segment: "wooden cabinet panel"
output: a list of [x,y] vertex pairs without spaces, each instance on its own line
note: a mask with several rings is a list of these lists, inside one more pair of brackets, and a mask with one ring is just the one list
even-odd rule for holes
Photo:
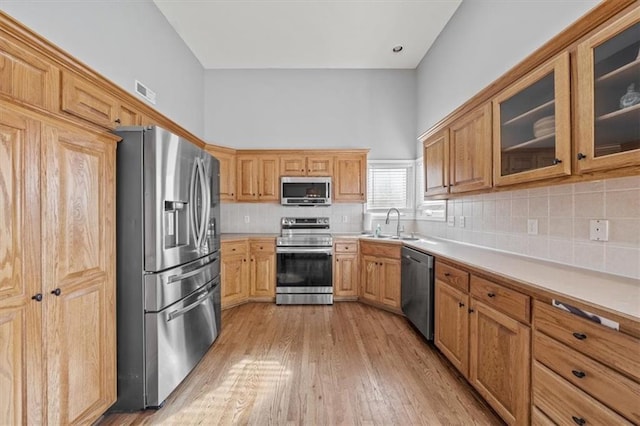
[[449,285],[441,281],[436,279],[435,286],[435,318],[434,343],[461,373],[468,378],[469,368],[469,364],[468,360],[469,352],[469,321],[468,317],[469,301],[468,295]]
[[66,112],[106,128],[114,130],[117,125],[118,114],[120,106],[118,100],[98,88],[89,82],[68,72],[62,72],[62,85],[61,89],[62,95],[61,109]]
[[224,308],[243,302],[248,297],[249,291],[250,272],[248,268],[247,257],[246,253],[237,255],[227,256],[226,257],[223,252],[221,264],[221,280],[222,286],[221,290],[222,306]]
[[272,239],[261,240],[257,239],[252,239],[250,243],[251,268],[250,277],[250,289],[249,296],[270,299],[275,297],[276,270],[275,241]]
[[379,284],[378,275],[379,271],[377,258],[372,256],[365,256],[362,257],[361,281],[362,295],[363,299],[373,302],[377,302],[379,298]]
[[52,255],[43,257],[43,292],[47,299],[45,315],[46,334],[49,338],[47,346],[47,417],[50,424],[94,421],[116,400],[115,277],[115,229],[114,224],[115,210],[115,145],[111,140],[74,130],[46,125],[43,128],[43,222],[44,252]]
[[449,130],[445,129],[425,140],[423,144],[423,156],[425,176],[425,196],[444,194],[449,193]]
[[530,328],[471,297],[469,375],[469,379],[472,384],[508,424],[529,424],[530,360]]
[[358,296],[359,280],[358,255],[355,249],[352,253],[338,253],[335,255],[334,272],[334,296],[338,298],[343,297],[350,297],[354,298]]
[[401,305],[400,304],[401,300],[400,296],[401,286],[400,278],[401,270],[401,264],[400,260],[384,259],[386,260],[381,261],[381,271],[379,277],[381,278],[380,293],[380,301],[384,304],[396,310],[400,310]]
[[306,176],[306,157],[301,155],[297,155],[293,156],[284,156],[280,157],[280,170],[281,176]]
[[258,199],[265,201],[279,201],[279,160],[277,156],[260,156],[258,159]]
[[454,193],[490,188],[492,181],[492,160],[491,104],[487,104],[475,110],[454,122],[450,127],[450,191]]
[[0,360],[0,393],[2,397],[0,404],[0,423],[10,425],[26,424],[28,411],[27,400],[27,372],[29,367],[27,363],[27,350],[33,350],[37,348],[27,348],[26,340],[27,330],[27,323],[26,306],[12,307],[5,307],[0,301]]
[[330,155],[318,155],[312,154],[307,156],[301,155],[290,155],[280,156],[279,167],[280,165],[280,176],[318,176],[329,177],[333,176],[333,166],[334,158]]
[[221,201],[235,201],[236,197],[236,155],[231,151],[221,150],[209,145],[205,147],[207,152],[219,160],[220,166],[220,197]]
[[142,124],[141,114],[131,107],[124,105],[120,105],[118,112],[117,118],[115,119],[116,125],[123,126],[137,126]]
[[333,176],[333,161],[334,161],[332,156],[321,156],[311,156],[307,157],[306,161],[307,165],[307,176]]
[[534,355],[535,359],[575,386],[579,388],[632,421],[640,425],[640,384],[629,379],[598,362],[593,360],[539,332],[534,332]]
[[360,241],[360,250],[362,270],[361,278],[362,298],[369,302],[396,312],[400,312],[400,254],[401,244],[367,241]]
[[623,373],[640,381],[640,339],[635,338],[551,306],[541,302],[535,302],[534,307],[535,328],[574,349],[579,351]]
[[236,163],[237,167],[236,171],[237,175],[236,183],[237,187],[237,201],[250,201],[257,200],[258,194],[258,159],[254,156],[242,156],[238,155]]
[[366,175],[367,171],[366,158],[366,154],[359,155],[343,155],[336,157],[334,166],[333,193],[333,200],[337,201],[366,202]]
[[375,256],[380,257],[396,258],[399,259],[402,245],[399,243],[379,243],[368,241],[362,241],[360,246],[360,250],[362,254]]
[[470,285],[470,291],[472,296],[490,306],[497,309],[522,322],[528,324],[530,323],[530,297],[518,292],[484,279],[475,276],[471,276]]
[[33,105],[52,111],[57,111],[59,107],[59,69],[48,62],[41,56],[36,54],[22,43],[9,36],[3,32],[0,36],[0,92],[13,98],[18,101]]
[[539,363],[534,360],[532,373],[533,387],[533,400],[535,405],[548,417],[557,424],[564,425],[584,424],[589,425],[630,425],[632,424],[585,393],[574,387]]
[[440,261],[435,261],[435,279],[443,282],[465,293],[469,292],[469,284],[470,276],[468,272],[449,265],[445,264]]

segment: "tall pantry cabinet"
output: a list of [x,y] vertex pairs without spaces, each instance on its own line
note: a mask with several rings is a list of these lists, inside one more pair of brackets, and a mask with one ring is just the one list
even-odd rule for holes
[[0,100],[0,221],[4,235],[0,241],[0,388],[0,424],[67,424],[95,421],[115,400],[115,264],[115,159],[117,137]]

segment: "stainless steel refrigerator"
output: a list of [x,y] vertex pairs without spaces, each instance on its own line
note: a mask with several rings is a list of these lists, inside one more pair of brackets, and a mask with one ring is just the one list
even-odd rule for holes
[[110,411],[130,411],[160,406],[206,353],[220,332],[220,248],[219,162],[196,145],[157,126],[144,127],[121,127],[115,133],[123,138],[117,148],[117,289],[118,399]]

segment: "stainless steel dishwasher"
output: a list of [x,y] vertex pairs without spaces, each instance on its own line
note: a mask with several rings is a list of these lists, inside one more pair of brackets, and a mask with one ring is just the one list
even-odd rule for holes
[[434,332],[434,257],[429,255],[407,247],[402,247],[402,254],[401,283],[401,307],[408,320],[419,330],[427,340],[433,340]]

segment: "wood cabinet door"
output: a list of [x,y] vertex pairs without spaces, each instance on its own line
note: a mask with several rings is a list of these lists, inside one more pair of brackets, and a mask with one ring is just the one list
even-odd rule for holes
[[43,241],[43,286],[45,313],[44,335],[46,340],[47,416],[49,424],[92,423],[116,400],[115,234],[115,144],[113,140],[77,129],[44,125],[43,130],[42,157],[43,167],[42,191]]
[[380,269],[378,263],[379,263],[377,258],[372,256],[362,256],[361,282],[362,294],[363,299],[373,302],[378,302],[380,293],[379,286],[379,277]]
[[142,117],[140,113],[131,107],[126,105],[121,104],[119,108],[117,116],[115,120],[117,126],[137,126],[142,124]]
[[221,303],[223,308],[237,303],[247,298],[249,291],[249,282],[250,278],[247,260],[247,253],[229,256],[222,256],[221,267]]
[[258,160],[258,198],[263,201],[279,201],[279,158],[276,156],[260,156]]
[[492,141],[491,118],[491,105],[489,103],[473,111],[454,122],[450,127],[450,191],[454,193],[477,190],[491,187],[492,179]]
[[255,297],[275,297],[276,265],[275,254],[271,253],[252,253],[251,260],[251,281],[250,296]]
[[530,339],[530,331],[528,327],[471,297],[470,336],[470,358],[469,379],[471,383],[508,424],[529,424],[530,390],[530,364],[531,360]]
[[308,176],[321,176],[328,177],[333,176],[333,156],[317,156],[313,156],[307,157],[306,162],[306,172]]
[[424,177],[425,181],[425,196],[444,194],[449,193],[449,129],[444,130],[432,136],[423,142]]
[[355,253],[341,254],[335,254],[334,271],[334,295],[337,297],[354,297],[358,296],[358,285],[359,281],[358,272],[358,255]]
[[367,169],[366,158],[366,154],[361,155],[343,155],[336,157],[334,166],[333,193],[333,197],[334,201],[349,201],[362,202],[366,201],[366,173]]
[[236,155],[232,152],[223,151],[211,146],[206,146],[206,151],[217,159],[219,160],[220,166],[220,197],[221,201],[235,201],[236,197],[235,195],[236,189]]
[[281,156],[280,159],[280,176],[306,176],[306,156]]
[[468,294],[462,292],[446,284],[439,280],[435,281],[435,332],[434,343],[461,373],[468,378],[468,352],[469,325],[468,302],[469,298]]
[[102,91],[91,83],[68,72],[62,72],[61,103],[61,109],[66,112],[108,129],[113,130],[118,125],[117,121],[120,107],[117,99]]
[[0,189],[0,222],[3,228],[0,243],[0,393],[0,424],[42,424],[42,366],[41,323],[42,303],[31,298],[41,293],[41,284],[40,183],[40,122],[12,112],[3,104],[0,109]]
[[22,102],[44,108],[50,111],[58,111],[59,91],[60,70],[29,49],[25,45],[3,32],[0,35],[0,92]]
[[637,45],[640,40],[640,6],[636,4],[635,8],[591,35],[577,46],[577,82],[575,86],[577,94],[575,131],[576,159],[576,172],[581,173],[597,170],[614,170],[620,168],[640,165],[640,104],[628,104],[623,108],[621,104],[622,96],[629,91],[638,93],[639,87],[640,60]]
[[236,178],[237,201],[254,201],[258,199],[258,159],[254,156],[237,156],[236,166],[237,180]]
[[380,300],[383,304],[388,306],[397,310],[401,309],[401,261],[394,259],[381,259],[382,267],[381,265],[380,284]]

